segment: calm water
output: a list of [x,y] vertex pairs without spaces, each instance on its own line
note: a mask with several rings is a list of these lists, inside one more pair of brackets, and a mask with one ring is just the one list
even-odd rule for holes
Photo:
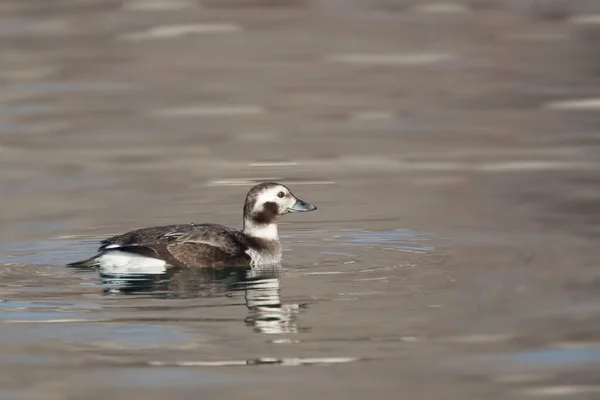
[[[0,3],[0,363],[0,399],[263,398],[390,398],[432,399],[595,398],[599,393],[600,315],[598,237],[600,230],[599,90],[598,1],[457,1],[446,3],[397,1],[129,0],[5,0]],[[103,237],[143,226],[196,221],[239,226],[242,199],[253,182],[281,180],[299,197],[318,205],[318,211],[306,216],[286,216],[280,226],[284,248],[284,264],[256,270],[182,271],[162,276],[102,276],[97,271],[66,270],[63,264],[89,256]]]
[[[432,303],[441,287],[440,277],[452,281],[451,275],[436,268],[435,254],[444,251],[433,244],[446,242],[425,233],[408,230],[380,231],[320,231],[284,234],[287,252],[313,253],[317,262],[271,266],[258,269],[233,268],[222,270],[183,271],[162,275],[109,276],[93,271],[72,271],[61,266],[94,250],[99,239],[57,239],[41,242],[4,244],[0,309],[1,339],[9,349],[0,359],[3,367],[43,370],[52,368],[88,370],[95,378],[74,388],[104,385],[123,390],[177,389],[183,393],[199,388],[297,384],[303,380],[294,374],[266,372],[248,375],[238,367],[330,366],[345,364],[370,365],[377,362],[393,363],[398,359],[422,369],[421,357],[435,357],[437,366],[427,365],[428,373],[473,375],[490,374],[500,382],[527,387],[571,371],[595,368],[600,361],[600,350],[594,343],[584,344],[574,331],[573,345],[563,341],[543,344],[543,335],[524,329],[515,330],[514,322],[539,318],[543,325],[567,317],[578,319],[597,315],[599,308],[593,304],[571,308],[546,310],[533,317],[526,312],[483,316],[462,329],[453,324],[431,322],[436,315],[444,322],[444,312],[456,313],[456,296],[486,302],[486,296],[468,294],[474,288],[467,284],[445,296],[448,303]],[[593,385],[559,390],[593,392]],[[9,396],[21,396],[28,391],[16,389]],[[498,329],[497,321],[503,321],[512,327]],[[494,291],[493,285],[477,285]],[[473,333],[474,326],[485,333]]]

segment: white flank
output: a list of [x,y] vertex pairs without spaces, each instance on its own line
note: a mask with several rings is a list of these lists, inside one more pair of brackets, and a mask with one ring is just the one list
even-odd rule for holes
[[136,254],[120,251],[110,251],[103,254],[97,259],[100,264],[102,273],[109,274],[163,274],[166,270],[166,262],[162,260],[143,256]]

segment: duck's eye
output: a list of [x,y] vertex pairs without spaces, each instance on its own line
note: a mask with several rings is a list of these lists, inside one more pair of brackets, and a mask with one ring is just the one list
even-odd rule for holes
[[281,191],[276,195],[280,198],[281,198],[285,197],[285,193],[282,191]]

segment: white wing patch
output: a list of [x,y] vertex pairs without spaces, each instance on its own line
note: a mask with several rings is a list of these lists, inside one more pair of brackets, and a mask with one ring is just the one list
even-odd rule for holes
[[111,244],[107,246],[106,245],[105,249],[113,249],[121,247],[121,245],[117,244]]
[[212,237],[206,235],[200,236],[195,232],[192,232],[185,235],[183,235],[178,238],[178,242],[183,243],[187,243],[202,244],[207,245],[212,247],[221,248],[223,247],[223,243],[219,241]]
[[162,238],[179,238],[188,234],[188,233],[177,231],[171,231],[173,232],[169,232],[163,235]]
[[102,273],[109,274],[161,274],[166,272],[166,262],[162,260],[122,251],[109,251],[98,257],[97,260],[99,262]]

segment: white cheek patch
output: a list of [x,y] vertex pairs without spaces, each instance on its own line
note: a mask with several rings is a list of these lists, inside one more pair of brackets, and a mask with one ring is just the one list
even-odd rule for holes
[[102,273],[109,274],[161,274],[166,272],[166,262],[162,260],[154,258],[142,256],[137,254],[120,251],[109,251],[98,257],[97,260],[100,266]]
[[254,211],[261,211],[265,203],[269,202],[273,202],[277,204],[279,199],[276,194],[282,190],[279,188],[273,188],[260,193],[257,197],[254,207]]
[[[280,212],[286,209],[291,207],[295,204],[296,200],[293,196],[288,197],[288,190],[282,187],[275,187],[260,193],[258,196],[257,196],[253,211],[258,212],[262,211],[263,207],[265,203],[270,202],[277,204],[279,208]],[[286,197],[280,198],[276,195],[282,191],[286,193]]]

